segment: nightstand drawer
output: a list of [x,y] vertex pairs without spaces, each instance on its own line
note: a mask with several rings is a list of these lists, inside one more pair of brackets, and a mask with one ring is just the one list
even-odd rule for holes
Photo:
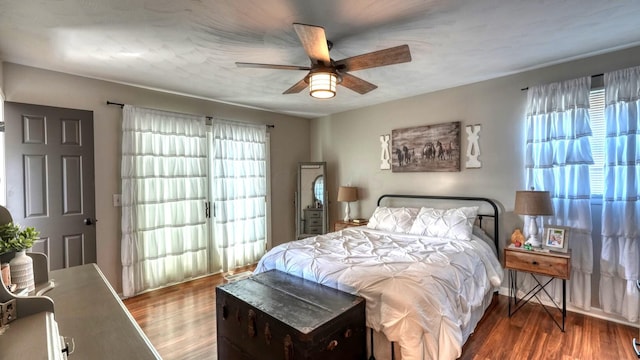
[[344,229],[350,227],[349,223],[347,223],[343,221],[342,221],[334,224],[334,231],[339,231]]
[[347,222],[343,221],[339,221],[334,224],[334,231],[337,231],[345,229],[351,227],[365,226],[369,222],[365,221],[356,223],[351,221]]
[[555,277],[563,279],[569,279],[571,266],[570,261],[570,256],[562,254],[555,254],[536,252],[517,250],[505,249],[505,267],[509,269],[528,272]]

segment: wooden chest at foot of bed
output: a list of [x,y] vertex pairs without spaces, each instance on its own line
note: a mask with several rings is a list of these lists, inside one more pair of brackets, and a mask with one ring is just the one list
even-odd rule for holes
[[365,300],[359,297],[275,270],[252,276],[246,279],[216,287],[216,313],[218,360],[248,360],[252,359],[289,360],[303,360],[329,359],[342,360],[365,359],[366,353]]

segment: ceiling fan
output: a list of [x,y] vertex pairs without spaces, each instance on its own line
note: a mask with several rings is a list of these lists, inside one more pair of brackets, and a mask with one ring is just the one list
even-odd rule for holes
[[377,86],[351,74],[348,72],[412,61],[408,45],[402,45],[351,57],[336,61],[330,58],[329,53],[333,44],[326,39],[325,32],[323,27],[298,23],[294,23],[293,26],[301,42],[304,49],[311,61],[311,66],[284,65],[240,62],[236,62],[237,67],[289,70],[303,70],[309,72],[304,78],[282,93],[289,94],[299,93],[310,85],[310,95],[319,98],[330,98],[336,95],[336,85],[341,85],[360,94],[365,94],[377,88]]

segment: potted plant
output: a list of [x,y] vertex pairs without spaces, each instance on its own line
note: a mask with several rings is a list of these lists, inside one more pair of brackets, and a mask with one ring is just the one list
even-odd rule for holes
[[0,254],[8,252],[17,252],[31,248],[35,240],[37,240],[40,233],[32,227],[26,227],[25,229],[21,229],[17,224],[11,222],[0,226]]
[[[26,250],[33,246],[34,241],[38,239],[39,233],[32,227],[27,227],[23,230],[16,224],[11,222],[6,224],[0,225],[0,254],[15,252],[15,256],[9,261],[11,277],[10,278],[15,287],[16,291],[25,290],[29,292],[33,291],[35,288],[33,272],[33,263],[32,258],[26,255]],[[11,284],[5,284],[11,288]]]

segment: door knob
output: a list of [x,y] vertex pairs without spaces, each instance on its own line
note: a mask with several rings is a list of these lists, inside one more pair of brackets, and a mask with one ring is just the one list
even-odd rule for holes
[[84,224],[90,226],[88,225],[92,225],[98,222],[98,220],[96,219],[89,218],[85,218],[84,220]]

